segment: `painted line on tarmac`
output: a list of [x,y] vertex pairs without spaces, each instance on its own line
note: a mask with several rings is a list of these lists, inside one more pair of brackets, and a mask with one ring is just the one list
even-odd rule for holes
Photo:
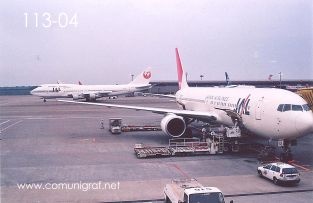
[[187,179],[191,179],[191,177],[184,171],[176,164],[167,164],[168,166],[172,166],[171,167],[176,169],[183,177]]
[[22,122],[24,120],[20,120],[10,125],[3,129],[0,129],[0,133],[1,133],[10,128]]
[[146,203],[150,202],[148,203],[155,202],[160,202],[160,201],[164,202],[164,199],[153,199],[149,200],[138,200],[134,201],[134,200],[118,201],[99,202],[102,203],[138,203],[136,202],[141,203]]
[[2,125],[10,121],[11,120],[7,120],[4,122],[0,123],[0,125]]
[[297,164],[293,162],[292,162],[288,164],[295,166],[304,170],[305,171],[310,171],[310,169],[302,165]]

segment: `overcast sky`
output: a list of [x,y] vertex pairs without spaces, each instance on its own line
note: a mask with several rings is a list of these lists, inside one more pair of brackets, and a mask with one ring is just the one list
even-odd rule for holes
[[[312,0],[199,0],[144,1],[140,0],[88,0],[83,1],[75,0],[20,0],[2,0],[0,4],[0,86],[31,85],[36,85],[44,83],[54,83],[58,80],[69,83],[75,83],[79,80],[86,84],[105,84],[126,83],[130,81],[132,75],[140,72],[149,65],[153,68],[153,80],[176,80],[175,46],[179,48],[183,65],[189,76],[189,80],[199,80],[202,73],[205,80],[223,80],[225,70],[229,73],[232,80],[266,80],[269,74],[274,74],[273,79],[278,79],[278,73],[282,71],[284,79],[313,79],[313,57],[312,47],[313,5]],[[59,14],[63,12],[70,18],[76,13],[78,26],[70,25],[64,28],[60,28],[57,22],[48,28],[43,28],[42,23],[46,23],[44,13],[50,13],[52,21],[57,21]],[[38,28],[35,27],[35,13],[38,13]],[[25,13],[28,13],[28,27],[25,26]],[[60,19],[64,25],[65,17],[61,15]]]

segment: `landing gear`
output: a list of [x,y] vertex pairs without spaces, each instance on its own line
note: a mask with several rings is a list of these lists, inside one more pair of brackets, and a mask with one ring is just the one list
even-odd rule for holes
[[43,102],[46,102],[46,99],[43,99]]
[[275,148],[269,145],[266,145],[260,152],[258,156],[258,160],[263,161],[270,161],[274,160],[275,154]]
[[187,127],[185,131],[182,136],[184,138],[192,138],[193,137],[191,128]]
[[291,143],[289,140],[283,140],[283,144],[282,148],[283,152],[280,155],[280,160],[283,162],[287,162],[293,160],[293,158],[290,147]]

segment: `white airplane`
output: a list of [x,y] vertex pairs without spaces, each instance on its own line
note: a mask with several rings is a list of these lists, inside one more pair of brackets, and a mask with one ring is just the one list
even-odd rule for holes
[[[188,129],[188,124],[195,120],[199,120],[208,123],[217,123],[229,126],[238,126],[243,130],[250,132],[250,134],[256,135],[271,140],[284,140],[284,149],[290,151],[289,147],[290,141],[313,132],[313,114],[305,100],[298,95],[287,90],[270,88],[256,88],[251,86],[221,87],[189,87],[185,78],[178,51],[176,48],[176,56],[179,86],[179,90],[175,96],[177,104],[181,107],[181,110],[175,109],[144,107],[98,103],[82,103],[86,104],[130,109],[147,111],[165,115],[161,122],[161,128],[167,134],[173,137],[181,137]],[[72,101],[67,101],[61,100],[65,102],[74,102]]]
[[92,85],[72,84],[47,84],[41,85],[30,92],[33,95],[38,96],[44,99],[44,103],[46,99],[59,98],[73,98],[73,100],[84,99],[87,101],[93,101],[99,98],[104,97],[108,97],[112,98],[117,96],[131,93],[138,92],[151,88],[150,82],[152,74],[151,72],[151,68],[148,68],[141,73],[132,81],[128,84],[120,85]]

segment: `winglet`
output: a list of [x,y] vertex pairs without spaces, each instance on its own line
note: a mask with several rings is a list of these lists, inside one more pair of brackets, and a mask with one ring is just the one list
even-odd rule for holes
[[176,55],[177,71],[178,77],[178,81],[179,89],[185,88],[188,87],[187,81],[186,80],[185,73],[182,66],[178,50],[178,48],[175,49]]

